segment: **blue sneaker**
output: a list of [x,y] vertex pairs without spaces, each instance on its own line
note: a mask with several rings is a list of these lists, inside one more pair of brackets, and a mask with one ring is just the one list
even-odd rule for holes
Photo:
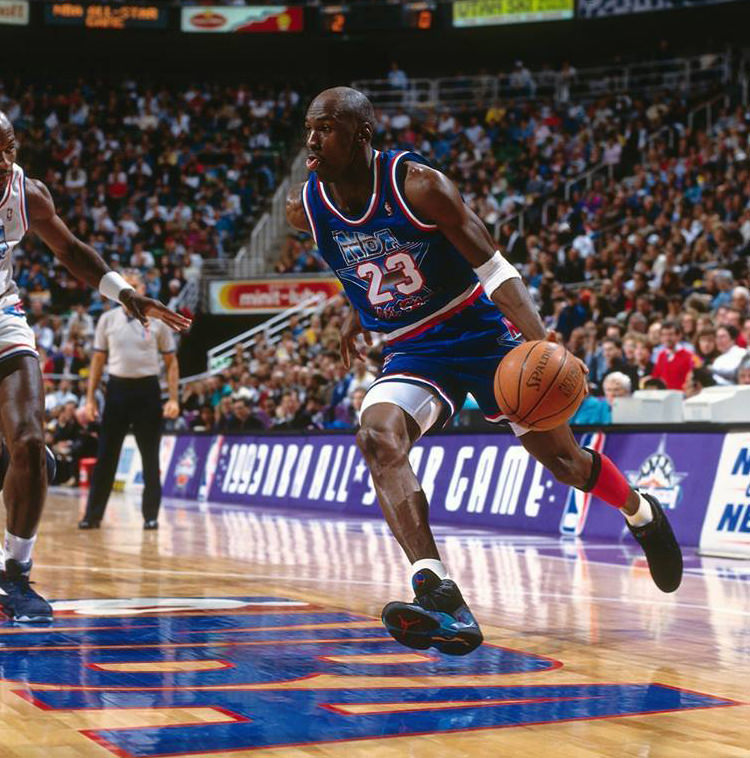
[[21,563],[10,558],[5,564],[5,570],[0,573],[0,607],[11,621],[26,623],[50,623],[53,619],[52,609],[48,602],[31,588],[29,578],[32,562]]
[[384,607],[381,618],[388,632],[401,644],[414,649],[425,649],[433,647],[446,655],[466,655],[478,647],[483,641],[483,636],[475,619],[466,604],[456,584],[450,579],[441,580],[434,572],[426,569],[416,573],[411,581],[416,596],[413,603],[391,602]]

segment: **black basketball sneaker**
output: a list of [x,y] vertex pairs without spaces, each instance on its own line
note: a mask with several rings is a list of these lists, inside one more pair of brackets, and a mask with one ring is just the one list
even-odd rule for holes
[[53,612],[49,603],[30,586],[29,575],[32,565],[31,561],[21,563],[15,560],[10,559],[5,562],[5,570],[0,573],[0,607],[10,620],[23,623],[50,623],[53,619]]
[[416,573],[412,579],[412,585],[416,596],[413,603],[391,602],[384,607],[381,618],[389,633],[401,644],[414,649],[425,649],[432,647],[447,655],[466,655],[478,647],[484,639],[476,620],[467,606],[455,582],[449,579],[441,580],[434,572],[425,569]]
[[683,570],[683,560],[681,550],[666,515],[657,499],[648,493],[641,493],[651,506],[654,518],[647,524],[637,527],[627,524],[630,531],[642,548],[646,556],[651,575],[658,588],[664,592],[673,592],[680,586]]

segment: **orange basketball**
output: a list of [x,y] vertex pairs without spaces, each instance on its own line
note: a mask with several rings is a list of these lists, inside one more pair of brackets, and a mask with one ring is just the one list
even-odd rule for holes
[[501,410],[509,420],[536,431],[546,431],[561,425],[574,415],[585,396],[586,383],[584,373],[575,357],[561,345],[546,341],[530,341],[522,344],[512,350],[500,363],[495,374],[494,391],[497,402]]

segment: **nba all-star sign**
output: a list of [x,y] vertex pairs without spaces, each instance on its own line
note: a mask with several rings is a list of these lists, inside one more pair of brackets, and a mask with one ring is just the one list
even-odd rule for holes
[[590,18],[614,16],[645,12],[691,8],[731,2],[742,2],[747,0],[578,0],[578,16],[584,18]]
[[[14,693],[39,709],[70,714],[128,709],[128,728],[88,729],[64,738],[74,752],[76,739],[93,741],[120,758],[151,758],[294,746],[303,750],[327,743],[494,729],[633,716],[739,705],[735,701],[655,683],[547,684],[544,674],[558,669],[563,663],[541,655],[485,644],[466,658],[406,650],[385,634],[380,621],[367,616],[315,606],[296,599],[266,596],[238,598],[142,598],[55,602],[56,621],[64,630],[0,628],[2,679],[19,684]],[[524,677],[522,684],[502,684],[507,673]],[[154,726],[147,713],[159,708],[161,726]],[[142,725],[138,725],[133,708],[145,713]]]
[[[431,520],[436,523],[619,539],[627,531],[620,512],[587,494],[560,484],[510,434],[454,435],[441,434],[423,438],[410,452],[410,461],[431,504]],[[372,480],[351,433],[313,436],[181,437],[172,473],[164,483],[165,494],[184,497],[186,489],[203,488],[210,501],[245,505],[252,508],[278,507],[381,517]],[[653,493],[667,509],[681,545],[697,545],[725,435],[718,433],[600,433],[584,435],[580,443],[610,456],[635,487]]]

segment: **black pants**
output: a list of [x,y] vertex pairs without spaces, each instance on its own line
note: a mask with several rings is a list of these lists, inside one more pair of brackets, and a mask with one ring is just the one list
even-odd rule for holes
[[142,458],[144,485],[142,500],[142,512],[144,520],[157,519],[161,500],[161,487],[159,471],[159,451],[161,431],[162,413],[159,383],[156,375],[137,379],[111,377],[107,385],[107,396],[101,424],[97,461],[92,477],[86,511],[86,519],[98,522],[103,516],[113,485],[123,441],[131,426]]

